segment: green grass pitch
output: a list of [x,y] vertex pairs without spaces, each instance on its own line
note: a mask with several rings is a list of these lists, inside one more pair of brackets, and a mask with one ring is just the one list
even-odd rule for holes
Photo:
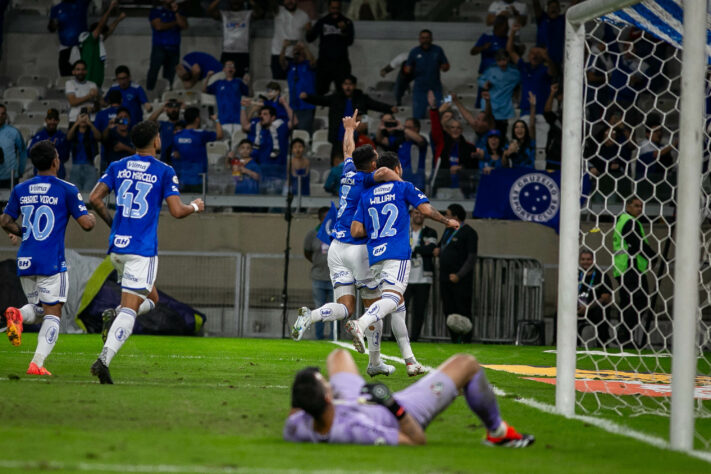
[[[610,433],[585,423],[542,412],[513,400],[519,396],[554,404],[554,387],[503,372],[488,370],[489,381],[509,394],[499,400],[504,418],[521,431],[534,433],[537,439],[533,447],[521,450],[496,449],[482,444],[484,429],[460,398],[427,428],[428,445],[419,447],[378,447],[290,444],[281,440],[282,423],[289,408],[290,382],[296,370],[309,364],[324,367],[325,356],[336,346],[327,342],[134,336],[124,346],[111,365],[115,386],[101,386],[88,372],[102,345],[99,335],[62,335],[46,365],[55,375],[49,379],[24,375],[36,343],[36,334],[24,334],[22,346],[15,348],[4,342],[0,349],[0,439],[2,443],[0,471],[110,472],[307,472],[474,472],[539,473],[711,472],[709,463]],[[487,364],[555,365],[555,355],[542,352],[545,348],[417,343],[412,346],[421,362],[434,367],[455,352],[468,351]],[[656,436],[667,438],[668,418],[645,416],[628,419],[610,418]],[[401,364],[396,372],[384,381],[396,391],[411,383]],[[395,343],[383,343],[383,354],[399,355]],[[368,358],[353,353],[364,374]],[[709,428],[709,420],[700,420],[701,428]]]

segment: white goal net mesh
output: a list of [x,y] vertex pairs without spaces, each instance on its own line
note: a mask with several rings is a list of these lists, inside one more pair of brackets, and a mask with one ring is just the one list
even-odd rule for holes
[[[586,25],[584,89],[585,113],[584,119],[582,169],[588,173],[589,187],[584,186],[586,198],[581,208],[578,322],[578,351],[576,380],[578,412],[619,416],[669,416],[671,401],[671,360],[676,204],[677,174],[681,61],[682,50],[634,27],[602,21],[593,21]],[[710,143],[706,126],[702,202],[699,209],[703,214],[700,287],[700,304],[698,311],[697,340],[687,342],[696,345],[698,357],[695,400],[697,420],[711,417],[711,256],[709,249],[711,230],[708,224],[710,194],[708,162]],[[703,432],[708,423],[696,423],[695,448],[711,449],[711,432]],[[635,215],[641,204],[641,215]]]

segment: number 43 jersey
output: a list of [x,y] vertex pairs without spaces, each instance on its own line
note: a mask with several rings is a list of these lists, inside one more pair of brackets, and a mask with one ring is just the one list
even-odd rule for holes
[[116,211],[114,215],[109,243],[109,253],[141,255],[148,257],[157,255],[157,230],[162,201],[171,195],[179,195],[177,177],[172,167],[150,156],[145,156],[136,154],[111,163],[106,172],[99,180],[116,194]]
[[426,196],[411,183],[398,181],[380,184],[367,190],[362,194],[360,203],[352,220],[363,223],[368,236],[367,246],[370,266],[384,260],[411,260],[409,206],[417,207],[421,204],[429,201]]
[[65,232],[70,214],[76,219],[88,212],[77,187],[54,176],[37,176],[17,185],[12,191],[4,213],[15,220],[22,214],[22,242],[18,251],[17,264],[19,276],[42,275],[50,276],[67,270],[64,250]]

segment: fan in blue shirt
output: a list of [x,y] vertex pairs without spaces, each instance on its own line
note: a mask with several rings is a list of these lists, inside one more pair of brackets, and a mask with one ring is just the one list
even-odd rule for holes
[[[58,129],[59,119],[59,112],[55,109],[48,109],[45,121],[45,126],[34,135],[29,142],[28,149],[30,149],[36,144],[44,140],[49,140],[56,148],[60,161],[60,167],[57,173],[58,178],[64,179],[66,173],[64,163],[69,160],[70,146],[65,133]],[[35,167],[35,174],[38,172]]]
[[[166,201],[170,214],[179,219],[204,209],[204,204],[200,198],[187,205],[180,201],[177,176],[171,167],[155,158],[161,144],[158,124],[151,120],[135,125],[130,135],[137,153],[110,164],[106,172],[100,179],[91,194],[90,201],[96,212],[111,228],[109,243],[109,252],[112,263],[117,270],[122,287],[121,304],[117,310],[109,309],[103,313],[107,320],[115,318],[108,329],[104,347],[98,359],[91,367],[91,373],[99,378],[101,384],[113,384],[108,367],[110,362],[133,331],[136,316],[150,311],[159,299],[154,283],[157,272],[157,230],[162,201]],[[112,217],[103,200],[113,191],[116,196],[116,212]]]
[[194,51],[183,56],[181,63],[176,66],[176,71],[178,76],[183,82],[184,89],[189,90],[199,81],[205,79],[210,71],[216,73],[222,70],[223,66],[221,62],[210,54],[204,52]]
[[248,95],[249,92],[248,87],[242,79],[235,77],[236,69],[233,61],[226,61],[223,70],[226,79],[217,80],[208,86],[209,79],[213,75],[214,71],[208,71],[203,88],[203,92],[214,95],[218,106],[218,116],[221,123],[226,124],[240,124],[240,113],[242,97]]
[[60,44],[65,47],[69,47],[78,44],[78,38],[81,33],[88,30],[87,21],[87,16],[89,0],[65,0],[53,6],[50,11],[50,18],[49,29],[51,32],[58,31]]
[[200,129],[201,121],[198,108],[192,107],[185,110],[184,116],[187,127],[173,135],[173,151],[172,162],[179,179],[181,191],[188,192],[202,192],[202,178],[200,174],[207,172],[207,154],[206,145],[210,142],[222,139],[223,133],[220,122],[216,122],[217,133]]
[[128,108],[131,114],[131,122],[135,124],[143,121],[143,108],[144,104],[147,111],[152,111],[152,106],[149,102],[144,90],[139,84],[132,82],[129,68],[123,65],[117,67],[115,71],[116,79],[116,83],[111,86],[104,99],[108,100],[108,94],[113,90],[118,90],[121,94],[123,99],[122,104],[124,107]]
[[[28,303],[20,308],[9,307],[5,312],[8,337],[13,345],[20,345],[23,324],[34,324],[43,318],[36,350],[27,372],[31,375],[52,375],[44,367],[44,361],[53,349],[57,339],[62,307],[67,298],[68,282],[64,251],[65,231],[70,215],[75,218],[81,227],[87,231],[95,227],[94,215],[89,215],[77,187],[56,177],[61,163],[56,148],[49,140],[39,142],[30,149],[30,159],[39,172],[37,176],[17,185],[12,191],[7,205],[0,219],[0,226],[11,235],[23,238],[17,255],[17,269]],[[21,228],[15,221],[21,214],[22,218]]]

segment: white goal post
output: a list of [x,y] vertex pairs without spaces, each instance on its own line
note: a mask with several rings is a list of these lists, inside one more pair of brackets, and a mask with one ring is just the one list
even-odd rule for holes
[[[704,129],[704,107],[707,60],[707,2],[703,0],[684,0],[683,5],[683,45],[679,123],[678,181],[677,203],[674,287],[671,421],[670,426],[670,443],[673,449],[692,450],[694,441],[694,396],[697,361],[696,331],[699,302],[699,257],[701,219],[700,210]],[[575,413],[576,400],[575,383],[577,330],[578,266],[584,121],[584,82],[586,22],[639,3],[641,0],[588,0],[568,9],[566,17],[565,64],[563,114],[563,127],[558,294],[556,407],[562,415],[571,416]]]

